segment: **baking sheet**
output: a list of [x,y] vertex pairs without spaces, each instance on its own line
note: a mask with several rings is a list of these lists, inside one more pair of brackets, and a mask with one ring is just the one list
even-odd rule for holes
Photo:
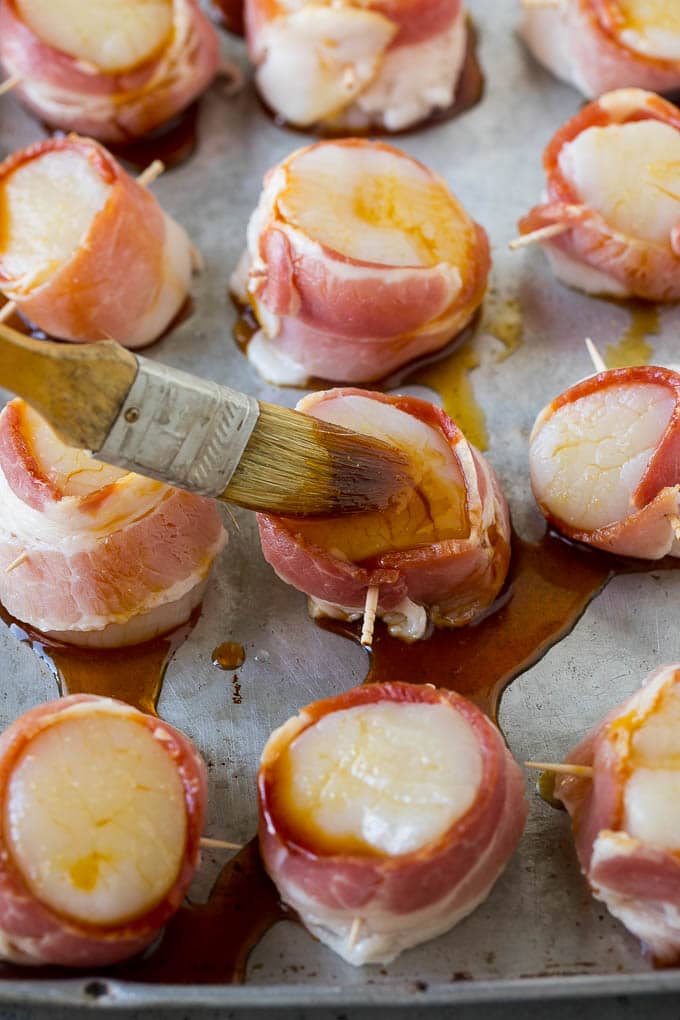
[[[641,957],[636,941],[590,897],[577,869],[566,817],[536,798],[529,778],[530,818],[518,851],[487,901],[448,935],[406,953],[389,967],[351,968],[290,921],[277,924],[252,953],[244,986],[151,986],[77,980],[0,982],[0,1001],[246,1006],[445,1002],[680,989],[680,971],[653,972]],[[504,361],[500,342],[482,330],[475,341],[482,364],[471,376],[477,401],[484,407],[490,439],[489,456],[504,485],[517,530],[526,538],[539,535],[543,525],[529,493],[526,459],[527,437],[536,414],[546,401],[591,370],[582,340],[590,334],[601,347],[618,339],[631,321],[627,309],[568,291],[553,280],[539,250],[510,254],[506,247],[519,216],[537,200],[542,183],[541,152],[553,132],[582,102],[576,92],[555,82],[532,61],[514,35],[515,0],[467,0],[477,27],[486,87],[483,102],[457,120],[398,138],[395,143],[439,172],[491,237],[494,261],[492,284],[500,302],[516,298],[522,309],[524,343]],[[256,830],[255,776],[259,753],[269,733],[300,706],[362,682],[368,664],[364,652],[344,639],[316,628],[306,616],[304,596],[278,581],[261,557],[252,516],[237,511],[238,529],[225,517],[231,540],[213,577],[199,624],[168,667],[159,714],[191,736],[211,764],[207,835],[245,843]],[[234,314],[227,297],[227,279],[238,258],[264,171],[306,139],[276,126],[261,109],[250,88],[231,101],[215,86],[201,104],[198,149],[188,161],[159,179],[153,189],[166,209],[187,228],[205,257],[205,273],[195,281],[193,315],[147,353],[150,357],[291,406],[301,391],[271,388],[260,381],[230,338]],[[617,577],[592,603],[572,633],[512,685],[503,697],[500,721],[516,758],[559,759],[605,711],[628,695],[654,665],[680,658],[677,612],[680,572]],[[0,632],[0,661],[5,679],[0,692],[0,723],[4,726],[29,707],[56,694],[48,668],[3,628]],[[3,155],[42,136],[41,128],[8,95],[0,100],[0,144]],[[238,671],[242,703],[233,703],[230,675],[211,666],[211,649],[228,638],[244,644],[248,659]],[[680,308],[664,310],[659,335],[651,339],[657,363],[679,361]],[[224,858],[208,852],[198,888],[204,895]],[[246,67],[243,43],[224,35],[225,52]]]

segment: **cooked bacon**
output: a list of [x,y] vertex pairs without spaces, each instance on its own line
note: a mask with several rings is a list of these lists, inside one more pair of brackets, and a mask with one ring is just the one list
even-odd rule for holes
[[307,2],[298,5],[287,0],[246,0],[245,11],[246,32],[251,58],[256,66],[256,84],[267,105],[288,122],[299,127],[323,126],[338,131],[381,129],[394,132],[409,127],[452,104],[465,59],[467,40],[466,13],[460,0],[371,0],[367,3],[325,6]]
[[311,932],[352,964],[390,962],[403,950],[449,930],[483,901],[504,869],[522,833],[527,813],[521,774],[496,727],[464,697],[427,686],[393,683],[360,687],[308,706],[272,734],[263,752],[258,779],[261,853],[266,867],[285,902],[293,906]]
[[594,894],[638,938],[660,964],[677,964],[680,959],[680,818],[676,807],[678,786],[677,757],[680,717],[680,664],[662,666],[649,676],[640,690],[611,712],[570,754],[566,761],[593,767],[593,778],[559,776],[554,790],[572,816],[576,848],[581,866]]
[[109,647],[137,643],[172,629],[186,621],[201,600],[212,564],[227,539],[214,502],[95,461],[82,451],[64,445],[44,421],[21,400],[13,400],[0,415],[0,601],[13,616],[45,634],[71,643]]
[[[110,70],[101,67],[89,52],[84,58],[80,46],[92,32],[100,31],[105,39],[111,34],[106,21],[111,18],[110,5],[99,4],[102,13],[93,14],[86,0],[81,5],[88,15],[87,29],[78,34],[74,23],[74,44],[70,53],[43,39],[32,25],[30,17],[21,17],[22,0],[3,0],[0,4],[0,59],[8,76],[16,76],[20,81],[17,90],[24,103],[38,116],[52,126],[93,136],[103,141],[121,143],[143,136],[164,124],[183,110],[207,88],[216,73],[219,61],[219,44],[215,30],[195,0],[171,0],[170,31],[159,47],[139,63],[133,54],[129,65]],[[131,47],[139,34],[131,23],[126,41]],[[135,16],[134,4],[126,3],[125,17],[129,20]],[[102,28],[96,29],[95,16],[101,18]]]
[[547,198],[519,222],[522,235],[557,224],[567,225],[563,232],[542,242],[556,276],[568,285],[591,292],[621,297],[630,296],[659,301],[673,301],[680,298],[680,114],[677,107],[655,95],[631,88],[608,94],[585,107],[556,133],[544,153]]
[[266,175],[263,193],[249,224],[247,252],[231,283],[236,297],[251,302],[261,328],[248,347],[249,356],[263,376],[274,382],[302,383],[310,376],[358,383],[382,377],[416,357],[441,348],[466,325],[483,298],[490,262],[487,234],[471,220],[440,179],[420,163],[382,143],[349,139],[322,143],[295,152]]
[[680,555],[680,542],[676,536],[680,498],[680,376],[674,371],[650,365],[606,371],[583,381],[561,394],[539,414],[530,438],[530,464],[533,492],[543,514],[553,526],[569,537],[610,552],[648,559]]
[[37,707],[21,715],[0,737],[0,785],[4,808],[0,822],[0,958],[28,965],[51,964],[84,967],[106,966],[139,953],[150,944],[181,903],[197,867],[207,793],[207,772],[201,757],[186,736],[164,722],[111,699],[78,694]]
[[680,17],[673,3],[654,3],[647,0],[559,0],[554,4],[523,5],[521,33],[534,56],[556,76],[573,85],[591,99],[613,89],[637,87],[657,92],[672,92],[680,88]]
[[146,345],[161,335],[186,300],[192,270],[193,248],[184,230],[162,210],[154,196],[127,174],[106,150],[90,139],[71,136],[67,138],[51,138],[13,154],[0,165],[0,198],[3,208],[3,230],[0,242],[0,289],[29,320],[53,337],[79,342],[113,338],[131,349]]
[[492,604],[504,581],[509,563],[509,520],[506,502],[492,468],[442,410],[424,401],[352,389],[342,389],[313,394],[300,401],[298,408],[306,413],[394,443],[409,453],[414,486],[406,500],[383,514],[363,514],[341,520],[305,521],[257,515],[264,556],[283,580],[311,596],[314,615],[344,615],[354,618],[362,612],[369,586],[379,586],[378,615],[383,616],[394,634],[410,640],[424,636],[428,616],[438,626],[459,626],[469,623]]

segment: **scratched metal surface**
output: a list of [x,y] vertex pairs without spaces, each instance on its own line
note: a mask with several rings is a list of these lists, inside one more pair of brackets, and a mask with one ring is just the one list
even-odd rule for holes
[[[591,899],[577,871],[565,816],[546,807],[527,785],[532,809],[520,848],[486,903],[448,935],[408,952],[389,968],[352,969],[296,926],[285,922],[270,931],[252,955],[243,987],[146,987],[107,982],[96,1004],[241,1006],[440,1003],[680,989],[680,971],[652,972],[640,956],[635,941]],[[526,439],[537,410],[559,391],[591,370],[581,342],[587,332],[602,344],[617,339],[628,323],[627,311],[568,291],[553,281],[538,250],[510,255],[506,248],[518,217],[535,201],[541,187],[540,152],[556,127],[579,108],[580,97],[539,70],[514,36],[515,0],[471,0],[487,84],[483,102],[459,119],[396,141],[438,171],[490,234],[494,250],[493,284],[502,296],[519,298],[524,315],[524,343],[508,360],[498,360],[499,342],[481,333],[477,341],[483,362],[473,375],[474,390],[485,411],[491,439],[489,455],[504,484],[518,529],[527,537],[540,527],[527,484]],[[207,833],[232,840],[249,840],[256,828],[255,777],[259,752],[269,732],[303,704],[360,683],[367,667],[363,651],[340,638],[317,630],[306,618],[304,597],[277,580],[260,555],[252,517],[237,512],[239,531],[227,520],[231,540],[214,575],[199,624],[169,667],[160,707],[163,717],[186,731],[209,760],[211,780]],[[215,87],[202,104],[199,147],[191,159],[153,185],[162,204],[187,228],[205,256],[205,272],[195,283],[193,317],[148,352],[149,356],[248,391],[261,398],[293,404],[299,392],[268,388],[257,378],[230,338],[233,313],[226,296],[227,278],[241,250],[246,224],[265,170],[305,139],[277,127],[263,114],[248,86],[238,98],[228,101]],[[680,658],[680,631],[676,625],[680,572],[618,578],[592,603],[573,632],[506,692],[500,713],[504,731],[516,758],[559,758],[605,710],[631,692],[653,665]],[[54,682],[43,664],[5,630],[0,631],[0,660],[5,678],[0,693],[0,724],[5,725],[30,706],[55,695]],[[94,1003],[84,981],[33,982],[0,982],[0,1000],[48,1003]],[[3,155],[42,136],[40,129],[8,95],[0,101],[0,143]],[[248,658],[239,673],[243,703],[233,704],[229,676],[211,666],[211,649],[226,638],[244,643]],[[663,312],[661,334],[653,340],[658,362],[676,361],[680,308]],[[205,892],[220,860],[208,856],[199,884]],[[225,50],[245,66],[242,43],[225,37]]]

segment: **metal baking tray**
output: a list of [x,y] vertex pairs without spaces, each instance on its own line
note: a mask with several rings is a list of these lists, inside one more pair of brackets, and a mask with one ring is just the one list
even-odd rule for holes
[[[578,871],[566,816],[539,800],[528,777],[529,819],[520,847],[487,901],[449,934],[406,953],[389,967],[350,968],[291,921],[275,925],[252,952],[243,984],[174,986],[76,979],[0,981],[0,1000],[62,1004],[213,1006],[446,1003],[504,999],[680,990],[680,970],[654,971],[642,957],[635,940],[592,899]],[[520,303],[523,340],[510,357],[483,315],[473,344],[480,366],[469,376],[476,399],[484,410],[490,442],[488,452],[508,495],[516,529],[526,538],[539,535],[543,526],[529,493],[526,440],[537,411],[554,395],[591,371],[582,338],[590,334],[602,347],[618,340],[631,323],[629,309],[568,291],[554,281],[539,250],[508,253],[517,218],[537,200],[542,184],[541,151],[555,129],[579,108],[581,97],[548,76],[530,58],[515,35],[517,0],[470,0],[486,84],[482,101],[461,117],[396,139],[395,143],[439,172],[492,238],[494,263],[492,282],[494,303]],[[360,683],[368,672],[365,652],[342,637],[320,630],[307,618],[305,598],[279,581],[261,557],[253,516],[236,512],[237,527],[225,517],[231,540],[214,574],[199,623],[169,664],[159,714],[191,736],[211,765],[207,834],[245,843],[256,830],[255,776],[260,751],[270,731],[303,705]],[[205,257],[205,271],[194,283],[192,315],[147,353],[150,357],[291,406],[301,393],[263,385],[231,338],[235,313],[227,297],[227,279],[237,260],[265,170],[307,139],[273,124],[248,86],[232,100],[216,84],[200,105],[197,151],[153,186],[161,202],[189,231]],[[517,759],[559,759],[606,710],[634,690],[651,667],[680,658],[680,630],[676,624],[680,572],[654,571],[615,578],[591,603],[573,631],[507,689],[500,710],[501,726]],[[0,626],[0,661],[5,679],[0,694],[0,723],[4,726],[29,707],[57,694],[48,667]],[[42,136],[42,128],[8,95],[0,101],[0,144],[3,155]],[[657,363],[677,361],[680,308],[667,308],[651,341]],[[240,701],[230,675],[211,665],[212,648],[228,638],[244,644],[248,659],[238,671]],[[201,872],[198,894],[205,896],[224,858],[210,851]],[[247,69],[243,43],[224,34],[225,52]]]

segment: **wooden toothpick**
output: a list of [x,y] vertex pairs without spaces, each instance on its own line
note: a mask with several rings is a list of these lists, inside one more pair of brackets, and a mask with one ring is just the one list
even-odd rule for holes
[[5,303],[0,310],[0,322],[4,322],[8,319],[13,315],[17,308],[17,303],[11,300]]
[[509,242],[508,246],[510,250],[516,250],[536,244],[561,234],[572,228],[573,223],[553,223],[542,227],[523,235],[521,235]]
[[161,159],[154,159],[137,178],[137,183],[144,187],[150,186],[165,170],[165,165]]
[[370,585],[367,590],[364,609],[362,630],[360,642],[364,646],[370,646],[372,643],[375,623],[379,592],[379,587],[376,585]]
[[593,778],[594,774],[594,769],[590,766],[581,765],[569,763],[549,763],[543,762],[525,761],[525,766],[530,769],[551,772],[585,778]]
[[26,550],[23,550],[5,569],[5,573],[10,573],[28,559],[28,554]]
[[562,6],[562,0],[521,0],[521,6],[528,8],[558,8]]
[[233,850],[242,850],[242,845],[227,841],[206,837],[202,837],[200,840],[201,847],[209,848]]
[[13,89],[22,82],[22,78],[18,75],[13,75],[0,84],[0,95],[3,95]]
[[355,917],[352,923],[347,940],[347,948],[350,950],[354,949],[359,939],[363,922],[362,918],[358,917]]
[[596,371],[599,372],[606,371],[607,367],[599,351],[590,337],[586,337],[584,342],[589,355]]

